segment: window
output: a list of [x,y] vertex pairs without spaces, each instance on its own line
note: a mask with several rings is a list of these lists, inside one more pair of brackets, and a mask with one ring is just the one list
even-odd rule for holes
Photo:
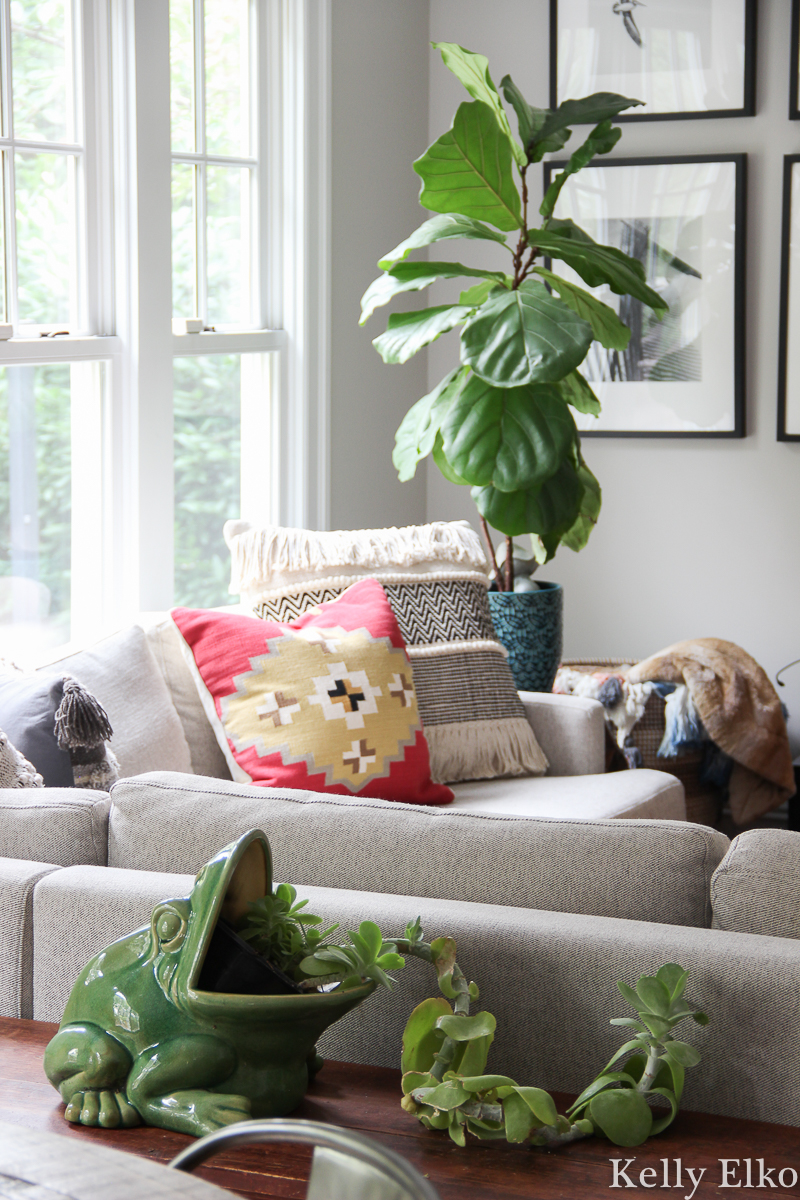
[[163,5],[124,0],[0,0],[0,654],[31,660],[68,639],[88,640],[145,610],[227,603],[228,564],[220,527],[227,517],[325,525],[327,88],[329,0],[172,0]]

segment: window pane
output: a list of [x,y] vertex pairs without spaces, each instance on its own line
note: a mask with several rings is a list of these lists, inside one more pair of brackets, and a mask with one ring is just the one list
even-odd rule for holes
[[19,367],[0,369],[0,655],[22,659],[67,640],[70,633],[71,511],[71,444],[70,367],[61,364],[36,367]]
[[71,54],[70,40],[71,12],[69,0],[11,0],[11,26],[14,134],[19,138],[54,141],[74,141],[74,129],[70,62]]
[[173,316],[188,317],[197,314],[196,281],[196,252],[195,174],[196,168],[190,165],[178,163],[172,166],[172,257],[173,279]]
[[172,149],[193,152],[196,148],[194,95],[195,81],[194,77],[193,10],[192,0],[170,0],[171,112]]
[[211,154],[244,155],[249,154],[249,93],[248,0],[205,0],[205,68],[207,152]]
[[212,607],[232,602],[227,589],[230,577],[230,555],[222,535],[224,521],[240,516],[241,356],[180,357],[174,360],[175,548],[175,603],[196,607]]
[[76,279],[74,157],[69,155],[16,153],[15,159],[18,298],[20,323],[68,325],[75,305]]
[[208,319],[211,323],[248,325],[250,318],[249,289],[249,192],[250,170],[208,166],[207,171],[207,243]]

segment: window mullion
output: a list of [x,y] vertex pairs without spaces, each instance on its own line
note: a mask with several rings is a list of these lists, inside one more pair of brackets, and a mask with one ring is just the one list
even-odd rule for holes
[[[15,326],[18,320],[16,231],[15,208],[15,169],[13,145],[3,153],[3,205],[5,262],[6,321]],[[10,14],[10,0],[3,0],[1,12],[0,44],[2,87],[2,130],[5,137],[13,139],[13,115],[11,85],[12,76]]]
[[205,24],[204,0],[194,0],[195,97],[195,151],[203,157],[196,163],[194,170],[195,196],[196,290],[197,315],[207,324],[208,316],[207,289],[207,174],[205,160],[206,150]]

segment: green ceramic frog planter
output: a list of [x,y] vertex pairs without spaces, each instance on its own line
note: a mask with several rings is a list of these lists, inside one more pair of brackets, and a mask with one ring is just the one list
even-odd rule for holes
[[315,1065],[315,1041],[329,1025],[363,1001],[377,986],[372,981],[330,992],[297,992],[268,995],[205,989],[204,966],[219,921],[236,928],[247,914],[249,904],[269,894],[273,885],[269,842],[260,830],[252,830],[224,849],[200,870],[189,898],[166,900],[155,906],[150,924],[116,941],[90,961],[74,984],[59,1030],[46,1049],[44,1064],[47,1076],[65,1101],[67,1121],[110,1128],[147,1124],[199,1136],[242,1119],[286,1115],[300,1103]]

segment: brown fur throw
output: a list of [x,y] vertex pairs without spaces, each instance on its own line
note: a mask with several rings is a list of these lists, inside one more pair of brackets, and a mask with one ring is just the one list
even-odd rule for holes
[[730,780],[729,797],[732,819],[740,825],[753,821],[765,812],[779,805],[795,793],[794,775],[786,725],[777,693],[764,671],[755,660],[735,644],[720,639],[704,638],[679,642],[635,665],[626,676],[632,682],[668,682],[687,685],[698,713],[711,740],[733,759],[735,764]]

